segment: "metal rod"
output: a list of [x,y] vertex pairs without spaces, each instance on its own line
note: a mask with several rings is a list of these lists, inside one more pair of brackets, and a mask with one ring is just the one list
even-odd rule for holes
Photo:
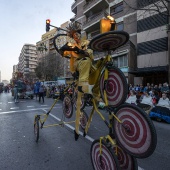
[[62,30],[67,32],[69,31],[59,27],[57,27],[53,25],[50,24],[50,26],[55,28],[59,31]]

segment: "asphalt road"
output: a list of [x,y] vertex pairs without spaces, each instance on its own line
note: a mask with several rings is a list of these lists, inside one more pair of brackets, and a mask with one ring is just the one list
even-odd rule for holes
[[[99,116],[95,114],[87,136],[86,138],[80,136],[79,140],[75,142],[73,132],[74,128],[74,124],[66,125],[64,127],[58,126],[40,129],[40,139],[38,143],[35,142],[33,128],[34,116],[37,114],[42,114],[47,112],[54,101],[55,100],[45,98],[45,103],[40,103],[34,99],[20,99],[20,103],[14,103],[14,100],[10,93],[2,93],[0,96],[0,144],[0,169],[15,170],[23,169],[24,170],[57,170],[89,170],[93,169],[90,158],[90,148],[93,140],[105,135],[108,134],[108,130],[105,124],[101,120]],[[158,141],[156,150],[149,158],[143,159],[137,159],[138,163],[139,169],[152,170],[170,170],[170,125],[166,123],[153,121],[157,131]],[[45,125],[59,123],[59,121],[62,117],[62,104],[60,100],[55,106],[47,120]],[[86,110],[87,114],[89,114],[89,106]],[[107,116],[107,113],[103,112],[103,116]],[[75,119],[74,114],[71,120]],[[65,119],[65,121],[71,121],[66,119]]]

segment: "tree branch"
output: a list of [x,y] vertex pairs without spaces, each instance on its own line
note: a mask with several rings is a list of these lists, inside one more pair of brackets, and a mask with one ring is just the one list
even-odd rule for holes
[[[169,10],[167,5],[165,4],[164,0],[161,0],[161,1],[167,10],[169,15]],[[170,2],[170,0],[169,0],[169,4]],[[167,0],[166,2],[168,3]]]
[[137,8],[133,7],[130,5],[124,0],[123,1],[124,3],[132,9],[135,10],[140,10],[153,11],[157,12],[162,15],[166,16],[170,16],[169,11],[168,14],[164,13],[163,13],[158,9],[160,8],[156,9],[149,9],[145,8],[147,9],[143,8]]

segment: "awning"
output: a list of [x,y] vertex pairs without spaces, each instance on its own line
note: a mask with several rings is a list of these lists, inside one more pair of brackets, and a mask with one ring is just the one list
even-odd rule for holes
[[148,74],[155,73],[164,72],[168,72],[168,66],[158,66],[154,67],[150,67],[138,68],[136,70],[130,71],[128,73],[137,75]]

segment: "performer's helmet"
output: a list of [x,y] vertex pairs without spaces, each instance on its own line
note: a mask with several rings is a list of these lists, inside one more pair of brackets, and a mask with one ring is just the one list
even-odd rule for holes
[[81,23],[80,23],[76,21],[72,21],[74,22],[70,22],[67,28],[68,32],[68,36],[72,38],[73,38],[73,34],[76,32],[79,32],[77,33],[81,34]]

